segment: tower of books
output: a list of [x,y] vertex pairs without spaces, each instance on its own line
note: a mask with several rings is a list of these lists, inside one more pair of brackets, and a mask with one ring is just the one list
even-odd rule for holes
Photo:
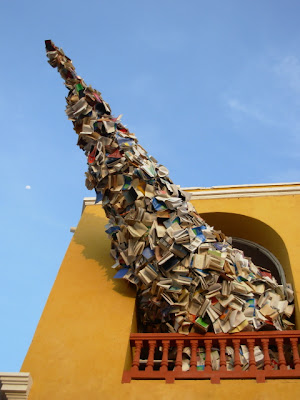
[[183,191],[169,179],[169,171],[146,152],[135,137],[121,122],[120,117],[113,117],[109,106],[102,98],[101,93],[86,84],[76,73],[71,60],[48,39],[46,49],[50,65],[58,69],[68,91],[66,112],[78,137],[78,146],[84,151],[87,158],[86,187],[96,191],[96,203],[102,202],[108,221],[106,232],[111,240],[111,255],[115,261],[116,279],[124,279],[136,286],[139,319],[144,330],[156,332],[176,332],[187,334],[193,329],[203,332],[209,331],[232,333],[244,330],[275,329],[282,330],[294,328],[289,318],[293,315],[293,291],[290,283],[284,286],[278,283],[268,270],[255,264],[241,251],[232,247],[231,239],[205,222],[190,203],[190,194]]

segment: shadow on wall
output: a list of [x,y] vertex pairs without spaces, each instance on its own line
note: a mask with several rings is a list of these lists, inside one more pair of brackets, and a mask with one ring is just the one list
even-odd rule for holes
[[83,247],[82,254],[86,259],[91,259],[97,261],[97,268],[100,268],[104,272],[107,280],[113,282],[113,290],[114,290],[124,296],[135,298],[136,294],[136,290],[123,279],[112,279],[116,273],[115,269],[111,268],[114,263],[113,259],[110,255],[110,241],[105,232],[105,226],[109,220],[104,216],[100,216],[97,209],[102,205],[96,206],[88,206],[84,213],[83,213],[73,238],[75,243]]

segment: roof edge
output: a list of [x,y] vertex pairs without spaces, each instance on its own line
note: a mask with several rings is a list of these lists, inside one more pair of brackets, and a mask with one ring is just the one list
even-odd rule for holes
[[[184,190],[190,192],[192,196],[191,200],[206,199],[228,198],[247,197],[279,196],[290,195],[300,195],[300,182],[293,182],[291,183],[281,183],[241,185],[214,186],[210,187],[193,187],[181,188]],[[96,197],[84,197],[82,211],[83,212],[86,206],[94,205]]]

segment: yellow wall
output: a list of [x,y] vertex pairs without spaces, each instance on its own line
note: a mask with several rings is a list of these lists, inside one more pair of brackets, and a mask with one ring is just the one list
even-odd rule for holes
[[[177,381],[173,384],[166,384],[162,381],[133,381],[129,384],[121,384],[123,370],[129,363],[128,341],[134,315],[135,293],[124,281],[111,279],[115,272],[109,267],[114,263],[109,254],[109,242],[104,232],[106,221],[101,206],[87,206],[85,210],[65,256],[21,370],[30,372],[34,383],[28,400],[125,399],[151,399],[161,397],[171,400],[183,396],[190,399],[230,399],[246,395],[250,399],[278,399],[291,396],[295,398],[300,389],[300,382],[296,380],[271,380],[263,384],[258,384],[254,381],[222,381],[220,385],[213,385],[207,381]],[[300,195],[198,200],[193,202],[201,215],[207,214],[207,222],[223,229],[225,234],[242,237],[256,242],[267,248],[280,260],[286,271],[288,281],[293,281],[297,296],[300,289],[300,268],[297,261],[300,256],[298,234],[298,210],[300,210]],[[244,217],[230,216],[226,213],[233,213]]]

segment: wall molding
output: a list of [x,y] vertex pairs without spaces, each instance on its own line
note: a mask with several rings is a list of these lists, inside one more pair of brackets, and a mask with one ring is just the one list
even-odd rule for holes
[[230,198],[253,197],[275,196],[294,195],[300,195],[300,183],[299,185],[287,186],[281,186],[259,187],[231,187],[219,189],[212,188],[206,189],[192,190],[184,189],[192,194],[192,200],[205,199]]
[[[294,183],[286,183],[266,184],[244,185],[216,186],[207,188],[201,187],[197,187],[181,188],[184,190],[192,194],[191,200],[212,199],[240,198],[247,197],[281,196],[292,195],[300,195],[300,182],[296,182]],[[84,197],[83,202],[82,213],[85,207],[90,205],[94,205],[96,197]]]
[[29,392],[32,385],[32,379],[30,373],[24,372],[9,373],[7,372],[0,372],[0,397],[9,400],[27,400],[28,398]]

